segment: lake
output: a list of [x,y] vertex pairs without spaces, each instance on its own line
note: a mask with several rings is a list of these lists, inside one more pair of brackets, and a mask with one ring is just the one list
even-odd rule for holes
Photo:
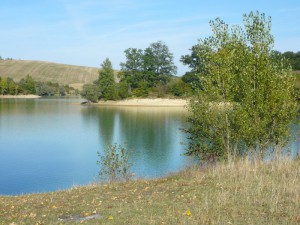
[[15,195],[28,193],[45,192],[66,189],[76,185],[83,185],[98,181],[99,166],[95,163],[98,159],[97,152],[102,150],[110,143],[126,144],[131,151],[130,159],[133,163],[132,172],[139,178],[149,178],[160,177],[182,169],[191,164],[192,159],[182,155],[186,147],[186,135],[179,129],[186,126],[184,109],[175,107],[102,107],[80,105],[81,99],[77,98],[43,98],[39,99],[0,99],[0,195]]

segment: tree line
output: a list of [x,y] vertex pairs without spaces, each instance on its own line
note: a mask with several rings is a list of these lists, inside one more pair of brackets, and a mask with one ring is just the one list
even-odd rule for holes
[[26,95],[31,94],[42,96],[52,96],[56,95],[63,96],[70,94],[76,94],[77,92],[78,91],[68,85],[59,85],[58,83],[48,82],[35,81],[30,75],[28,75],[24,78],[22,78],[19,82],[15,82],[12,78],[8,77],[0,77],[0,94],[3,95],[17,95],[22,94]]
[[0,56],[0,60],[13,60],[13,58],[2,58],[2,56]]
[[162,97],[167,95],[182,96],[190,96],[192,92],[191,84],[185,82],[188,80],[175,77],[177,69],[173,61],[173,55],[166,44],[159,40],[158,42],[152,43],[145,49],[129,48],[124,51],[126,59],[125,62],[120,63],[121,69],[116,75],[114,72],[111,61],[107,57],[103,62],[99,71],[99,78],[92,83],[84,85],[81,94],[84,98],[95,103],[99,100],[111,100],[124,99],[132,96],[139,97],[145,97],[149,96],[156,97]]
[[287,59],[290,64],[292,68],[292,69],[297,71],[300,70],[300,51],[296,52],[288,51],[283,53],[277,52],[280,54],[285,58]]
[[[190,70],[181,77],[175,77],[177,70],[173,60],[173,55],[169,50],[168,46],[163,41],[158,41],[150,44],[146,49],[129,48],[124,51],[126,61],[120,63],[121,70],[115,74],[110,59],[106,58],[101,65],[98,79],[91,84],[84,85],[81,93],[82,97],[90,101],[95,102],[99,100],[111,100],[124,99],[130,97],[163,97],[168,96],[185,97],[189,97],[195,94],[197,89],[202,85],[198,74],[203,72],[203,58],[199,53],[199,45],[192,46],[191,50],[191,54],[183,55],[180,60],[183,64],[189,66]],[[272,54],[278,58],[282,59],[295,70],[299,70],[300,60],[300,52],[296,53],[290,52],[281,53],[277,51],[272,50]]]

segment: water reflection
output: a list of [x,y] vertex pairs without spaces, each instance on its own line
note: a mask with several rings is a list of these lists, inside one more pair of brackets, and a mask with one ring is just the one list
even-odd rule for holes
[[[181,169],[185,166],[190,164],[190,158],[181,155],[186,147],[180,143],[187,141],[184,134],[179,129],[185,126],[185,110],[181,108],[139,107],[90,107],[80,105],[81,99],[56,98],[44,98],[40,99],[0,99],[0,185],[0,195],[39,192],[69,188],[73,185],[83,185],[95,181],[99,168],[96,163],[97,159],[97,151],[103,149],[107,144],[116,142],[122,144],[126,142],[129,149],[133,149],[131,159],[134,163],[133,172],[142,177],[152,177],[161,176]],[[290,147],[299,151],[299,137],[296,132],[297,139]],[[300,129],[298,120],[293,129]]]
[[291,128],[291,140],[286,148],[292,152],[292,156],[300,156],[300,118],[298,115],[298,117],[293,124]]
[[91,126],[91,123],[98,125],[99,145],[102,150],[107,144],[112,143],[126,144],[131,151],[131,159],[134,164],[134,172],[139,176],[144,176],[153,177],[162,175],[181,168],[188,163],[189,158],[182,155],[184,148],[182,144],[185,140],[185,135],[179,129],[183,127],[185,119],[184,114],[185,110],[181,107],[175,108],[151,107],[105,107],[86,107],[81,110],[82,114],[87,126]]
[[1,99],[0,104],[0,108],[1,116],[15,114],[15,115],[22,114],[28,114],[34,112],[36,109],[37,102],[36,99]]

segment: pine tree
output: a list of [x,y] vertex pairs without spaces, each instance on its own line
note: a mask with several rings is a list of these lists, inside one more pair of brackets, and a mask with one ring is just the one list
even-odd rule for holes
[[98,85],[100,93],[100,99],[107,100],[115,100],[117,99],[116,84],[114,80],[114,72],[113,70],[111,60],[110,62],[109,58],[106,58],[101,65],[103,67],[102,68],[99,72],[99,77],[96,83]]

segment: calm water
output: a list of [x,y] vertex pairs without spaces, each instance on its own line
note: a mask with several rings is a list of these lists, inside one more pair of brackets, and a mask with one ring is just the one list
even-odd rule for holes
[[191,163],[191,159],[182,155],[186,146],[181,143],[186,141],[185,134],[178,129],[185,126],[184,110],[180,108],[130,107],[90,107],[80,105],[81,99],[46,99],[0,99],[0,195],[5,195],[51,191],[68,188],[74,185],[81,185],[96,181],[99,168],[97,164],[97,151],[101,151],[108,143],[127,143],[128,148],[132,151],[131,161],[134,163],[133,170],[137,177],[158,177],[181,169]]

